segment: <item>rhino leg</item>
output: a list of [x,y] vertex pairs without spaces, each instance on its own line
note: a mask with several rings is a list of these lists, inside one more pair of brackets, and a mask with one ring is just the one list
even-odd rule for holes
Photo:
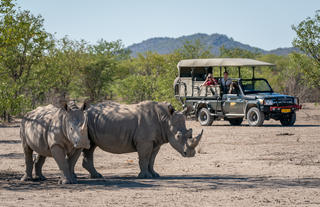
[[70,172],[70,168],[68,160],[66,157],[66,154],[63,148],[58,145],[54,145],[51,150],[52,155],[56,162],[60,170],[62,175],[61,178],[58,183],[61,184],[73,184],[74,182],[72,179],[71,173]]
[[76,149],[76,151],[70,156],[68,160],[70,168],[70,173],[72,177],[73,182],[77,182],[77,177],[74,171],[74,168],[77,161],[82,151],[82,149]]
[[94,167],[93,156],[94,151],[96,147],[97,146],[91,143],[91,145],[89,149],[83,149],[83,160],[82,164],[83,168],[85,168],[90,174],[90,178],[103,178],[103,176],[99,173],[98,173]]
[[148,143],[146,142],[142,142],[144,143],[138,143],[137,146],[137,150],[139,158],[139,164],[141,172],[139,173],[138,178],[151,178],[153,177],[151,173],[149,171],[149,164],[152,152],[153,147],[153,143],[152,142]]
[[35,180],[37,180],[41,181],[46,180],[45,176],[43,176],[42,171],[43,164],[45,163],[46,157],[44,156],[42,156],[38,154],[36,158],[34,163],[35,175]]
[[154,165],[155,159],[160,149],[160,146],[156,147],[155,147],[152,152],[149,163],[149,171],[152,175],[153,178],[156,178],[161,176],[154,170]]
[[33,180],[32,177],[33,162],[32,153],[33,155],[33,150],[25,143],[23,143],[23,148],[25,159],[25,164],[26,168],[24,176],[21,179],[21,181],[29,181]]

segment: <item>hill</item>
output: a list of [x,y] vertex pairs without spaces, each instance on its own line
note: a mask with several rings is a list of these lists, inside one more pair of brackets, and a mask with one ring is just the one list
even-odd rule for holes
[[223,46],[228,49],[237,48],[247,50],[253,52],[257,52],[267,54],[286,55],[294,51],[297,51],[297,49],[292,47],[286,48],[278,48],[270,51],[262,49],[257,47],[253,47],[247,44],[244,44],[233,39],[223,34],[219,34],[215,33],[210,35],[201,33],[191,35],[178,37],[179,38],[160,37],[152,38],[145,40],[140,43],[133,44],[127,47],[129,49],[132,51],[132,55],[135,56],[139,53],[141,53],[149,51],[156,52],[160,54],[167,54],[172,52],[176,49],[180,48],[186,41],[194,41],[200,39],[201,43],[208,47],[211,47],[211,52],[215,55],[219,55],[219,49]]

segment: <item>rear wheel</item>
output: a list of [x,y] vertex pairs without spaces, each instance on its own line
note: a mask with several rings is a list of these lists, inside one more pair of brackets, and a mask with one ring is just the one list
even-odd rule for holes
[[206,108],[202,108],[198,113],[198,120],[202,126],[208,126],[212,125],[212,124],[214,120],[212,116],[210,115],[210,111]]
[[235,126],[237,126],[241,125],[241,124],[243,120],[243,118],[231,118],[233,119],[229,119],[230,125]]
[[250,126],[261,126],[263,124],[265,117],[264,113],[260,111],[257,107],[252,107],[252,109],[251,107],[247,113],[247,116],[248,122]]
[[293,126],[296,120],[296,114],[294,111],[293,113],[287,116],[280,118],[280,123],[281,121],[282,126]]

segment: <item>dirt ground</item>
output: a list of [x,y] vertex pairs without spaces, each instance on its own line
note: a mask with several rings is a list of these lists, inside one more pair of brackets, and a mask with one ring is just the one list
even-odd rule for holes
[[95,154],[95,164],[98,171],[104,175],[106,179],[87,179],[88,174],[81,166],[81,156],[76,167],[76,172],[79,177],[79,184],[69,185],[58,185],[59,172],[55,162],[52,158],[47,159],[43,169],[44,174],[49,180],[41,182],[23,182],[19,180],[24,170],[24,160],[17,126],[5,127],[0,127],[0,206],[194,206],[316,206],[320,206],[320,107],[313,104],[304,104],[304,109],[298,112],[296,125],[292,127],[281,127],[278,121],[266,121],[264,127],[248,127],[245,121],[244,126],[235,127],[229,126],[228,122],[220,121],[216,122],[210,127],[201,127],[196,121],[188,121],[187,125],[197,133],[203,128],[204,135],[195,158],[182,158],[168,143],[162,147],[156,160],[155,168],[162,177],[158,179],[137,179],[138,170],[138,161],[136,153],[117,155],[104,152],[98,149]]

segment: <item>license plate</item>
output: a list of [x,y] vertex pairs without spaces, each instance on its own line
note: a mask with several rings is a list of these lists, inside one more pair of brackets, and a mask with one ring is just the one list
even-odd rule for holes
[[281,113],[287,113],[291,112],[291,109],[281,109]]

